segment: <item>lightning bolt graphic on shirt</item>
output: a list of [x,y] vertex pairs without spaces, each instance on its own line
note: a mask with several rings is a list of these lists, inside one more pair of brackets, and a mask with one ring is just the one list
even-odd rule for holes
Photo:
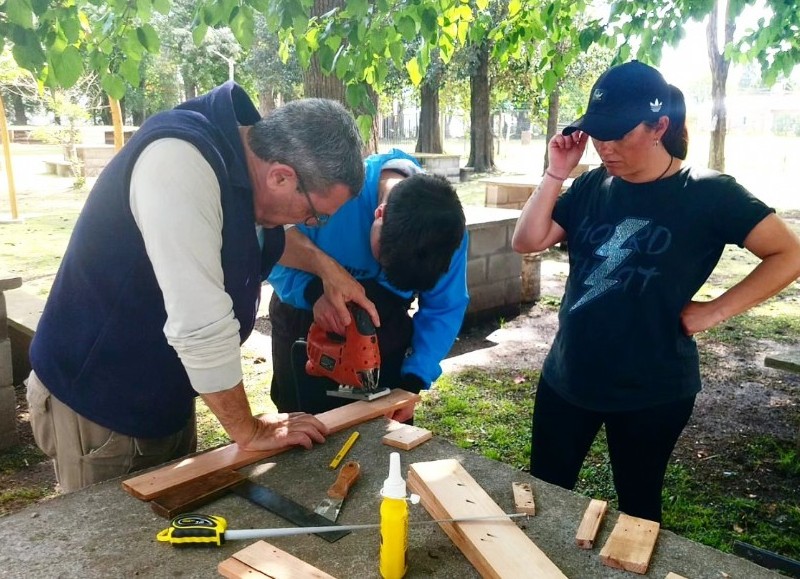
[[605,259],[587,276],[583,283],[590,288],[570,309],[571,312],[598,297],[620,282],[616,279],[608,277],[622,265],[633,251],[622,247],[625,243],[639,231],[648,225],[649,221],[645,220],[628,218],[617,225],[611,238],[596,249],[594,254]]

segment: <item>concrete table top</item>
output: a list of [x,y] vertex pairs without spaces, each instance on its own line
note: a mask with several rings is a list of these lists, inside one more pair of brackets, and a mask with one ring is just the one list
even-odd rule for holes
[[[180,549],[156,541],[156,534],[169,523],[152,512],[148,505],[123,491],[117,479],[47,501],[0,520],[0,577],[77,577],[86,578],[149,577],[217,578],[217,564],[254,541],[233,541],[217,548]],[[592,551],[575,547],[575,533],[590,499],[537,480],[508,466],[484,458],[436,437],[411,451],[400,451],[404,476],[410,463],[451,458],[458,459],[469,473],[507,513],[513,510],[512,482],[528,482],[533,486],[537,515],[519,524],[539,547],[570,579],[632,578],[637,575],[603,566],[598,555],[619,514],[608,512]],[[313,509],[335,478],[328,464],[354,429],[361,435],[346,457],[361,462],[362,474],[342,507],[339,524],[378,523],[381,488],[388,473],[389,454],[393,449],[380,443],[387,423],[379,419],[333,435],[326,444],[309,451],[294,450],[244,470],[251,479]],[[693,542],[662,530],[646,577],[664,578],[670,571],[691,579],[730,577],[753,579],[781,577],[748,561]],[[312,534],[272,539],[267,541],[340,579],[378,577],[379,536],[377,530],[356,531],[332,544]],[[410,527],[407,578],[478,578],[478,573],[436,524]],[[284,520],[230,493],[198,511],[226,517],[230,529],[292,526]],[[411,505],[410,520],[431,520],[421,505]]]

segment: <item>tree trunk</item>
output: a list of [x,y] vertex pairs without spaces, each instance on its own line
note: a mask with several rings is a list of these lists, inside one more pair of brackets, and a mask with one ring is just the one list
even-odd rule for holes
[[734,18],[730,14],[726,0],[715,0],[706,28],[708,53],[712,79],[712,115],[708,167],[721,172],[725,170],[725,144],[727,127],[726,92],[726,86],[730,61],[725,59],[724,55],[720,50],[718,39],[718,22],[719,10],[722,9],[725,26],[725,44],[731,42],[735,28]]
[[[338,101],[350,110],[356,118],[365,112],[351,109],[346,100],[346,86],[335,74],[325,75],[321,68],[316,54],[312,56],[309,68],[304,73],[304,93],[305,97],[324,98]],[[310,16],[315,18],[336,8],[345,8],[345,0],[315,0]],[[372,117],[372,127],[370,136],[365,140],[365,155],[376,153],[378,149],[378,137],[377,114]],[[367,91],[376,111],[378,107],[378,94],[368,85]]]
[[477,65],[470,77],[470,120],[471,124],[470,133],[470,153],[468,165],[473,168],[475,172],[487,172],[495,169],[490,116],[490,92],[488,72],[489,52],[489,45],[485,43],[477,49]]
[[548,109],[547,126],[545,138],[545,144],[544,162],[543,171],[549,166],[549,148],[547,145],[557,132],[558,128],[558,119],[560,103],[560,89],[557,85],[556,87],[549,96],[548,103]]
[[196,84],[190,81],[185,81],[184,85],[185,95],[185,100],[193,99],[197,97],[197,88]]
[[418,137],[415,149],[416,152],[435,153],[443,153],[443,147],[442,143],[439,119],[439,84],[438,78],[423,82],[420,88],[421,102]]
[[11,95],[12,106],[14,111],[14,124],[23,126],[28,124],[27,114],[23,97],[19,93],[13,92]]
[[276,108],[275,98],[271,90],[268,89],[263,91],[259,95],[259,111],[262,116],[266,116],[270,112]]

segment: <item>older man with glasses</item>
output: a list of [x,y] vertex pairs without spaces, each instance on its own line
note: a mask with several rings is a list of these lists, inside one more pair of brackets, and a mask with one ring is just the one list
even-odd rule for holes
[[284,224],[319,225],[360,190],[363,182],[362,143],[352,116],[334,101],[307,99],[291,102],[262,118],[243,89],[231,82],[147,120],[100,175],[78,220],[32,343],[28,399],[33,430],[38,445],[54,460],[60,489],[68,491],[180,457],[196,449],[194,398],[199,394],[234,442],[247,451],[294,445],[308,447],[325,440],[326,427],[312,416],[303,414],[253,416],[243,386],[240,346],[254,328],[261,286],[285,247]]

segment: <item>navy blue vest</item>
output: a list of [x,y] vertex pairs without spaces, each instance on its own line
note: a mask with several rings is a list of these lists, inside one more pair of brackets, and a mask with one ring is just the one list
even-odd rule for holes
[[74,230],[29,351],[33,369],[55,397],[86,418],[123,434],[146,438],[164,437],[186,426],[196,394],[174,349],[168,344],[163,332],[166,316],[164,300],[129,205],[129,188],[132,169],[143,148],[158,138],[180,138],[195,145],[214,170],[220,185],[223,220],[221,257],[225,289],[232,299],[235,315],[240,324],[240,339],[244,342],[254,325],[262,283],[284,250],[284,228],[265,229],[264,251],[260,249],[256,233],[252,192],[238,125],[252,125],[261,118],[244,90],[230,82],[176,108],[149,118],[102,172],[89,195]]

